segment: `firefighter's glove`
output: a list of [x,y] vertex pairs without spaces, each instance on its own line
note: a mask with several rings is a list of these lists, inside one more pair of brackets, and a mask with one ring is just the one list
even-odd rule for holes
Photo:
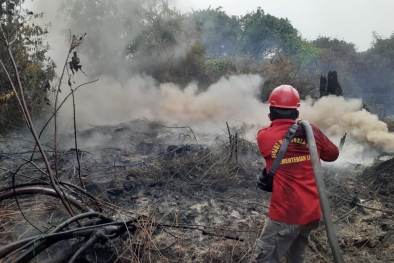
[[261,172],[257,174],[256,177],[256,188],[260,188],[261,183],[260,180],[261,176],[262,178],[262,173]]
[[257,188],[268,192],[272,192],[273,184],[273,176],[269,174],[267,174],[265,169],[263,169],[256,177]]

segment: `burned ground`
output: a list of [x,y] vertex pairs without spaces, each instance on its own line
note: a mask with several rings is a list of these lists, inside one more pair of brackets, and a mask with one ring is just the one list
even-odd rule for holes
[[[264,164],[254,143],[244,139],[239,130],[237,140],[230,145],[227,131],[219,135],[197,133],[189,128],[166,127],[163,123],[144,120],[136,120],[114,126],[98,126],[78,133],[78,151],[74,150],[73,134],[63,134],[60,139],[60,149],[57,166],[59,181],[63,182],[63,191],[68,192],[92,210],[104,215],[106,222],[133,222],[130,228],[114,238],[99,242],[82,250],[76,262],[249,262],[255,241],[264,223],[269,206],[269,194],[256,189],[255,176]],[[394,212],[393,184],[391,180],[394,164],[392,159],[369,166],[358,164],[340,163],[323,165],[325,180],[339,242],[346,262],[393,262]],[[1,174],[1,242],[2,246],[33,236],[36,243],[70,217],[57,198],[39,194],[24,194],[17,197],[3,198],[6,192],[12,191],[12,176],[19,165],[27,162],[15,175],[15,192],[27,187],[43,188],[49,185],[46,177],[36,167],[43,168],[43,162],[37,153],[29,164],[34,145],[24,136],[2,138]],[[67,262],[91,239],[76,236],[66,238],[51,246],[36,257],[41,262]],[[322,221],[320,227],[313,232],[306,262],[333,262]],[[86,191],[71,191],[73,185],[81,186],[78,168],[80,163],[80,174]],[[53,145],[48,138],[46,146],[54,168]],[[62,233],[75,230],[78,226],[75,222],[62,229]],[[19,250],[3,262],[10,262],[23,250]],[[88,222],[87,218],[80,223]],[[0,255],[4,255],[0,247]]]

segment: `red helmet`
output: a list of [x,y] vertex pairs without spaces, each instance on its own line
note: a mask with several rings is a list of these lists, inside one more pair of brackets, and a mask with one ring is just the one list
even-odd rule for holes
[[286,108],[290,108],[288,109],[294,108],[294,109],[299,107],[300,105],[300,99],[298,91],[296,89],[289,85],[282,85],[280,86],[275,88],[271,93],[268,100],[268,104],[273,107]]

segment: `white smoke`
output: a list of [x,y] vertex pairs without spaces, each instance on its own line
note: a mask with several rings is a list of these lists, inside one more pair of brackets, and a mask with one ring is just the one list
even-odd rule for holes
[[300,114],[301,118],[319,126],[332,141],[338,145],[342,137],[347,133],[346,141],[338,161],[343,162],[366,164],[372,163],[380,151],[394,152],[394,134],[388,132],[387,125],[378,119],[378,116],[371,113],[362,108],[362,99],[346,99],[342,97],[331,96],[324,97],[315,102],[310,99],[303,101],[300,110]]
[[[172,83],[159,84],[149,76],[135,75],[122,85],[111,77],[102,76],[98,82],[81,87],[75,94],[77,123],[80,128],[87,128],[91,125],[115,124],[143,117],[150,119],[160,119],[165,121],[182,125],[187,125],[203,131],[216,131],[225,126],[225,121],[234,125],[241,125],[245,123],[249,125],[268,124],[268,107],[259,102],[257,94],[263,79],[256,75],[244,75],[222,78],[216,83],[210,86],[206,91],[200,92],[196,83],[192,83],[183,89]],[[66,119],[72,119],[72,102],[68,101],[61,112],[60,117]]]
[[[245,125],[256,128],[249,131],[250,139],[257,134],[258,128],[269,124],[268,116],[268,106],[260,102],[258,98],[258,93],[263,81],[258,75],[242,75],[223,78],[203,92],[199,92],[198,84],[192,83],[183,89],[173,83],[157,84],[153,78],[146,76],[135,75],[123,86],[110,77],[102,77],[99,82],[82,88],[77,92],[76,97],[77,120],[80,127],[84,128],[91,124],[114,124],[142,117],[157,119],[212,131],[218,127],[223,127],[226,121],[235,125]],[[319,126],[328,136],[338,141],[347,132],[347,142],[368,143],[379,149],[390,152],[394,151],[394,134],[388,132],[387,125],[379,120],[377,116],[362,109],[362,101],[358,99],[346,99],[342,97],[329,96],[314,102],[310,99],[302,102],[299,117]]]
[[[84,129],[94,125],[116,124],[143,117],[150,119],[159,119],[167,122],[176,123],[182,126],[187,125],[194,129],[207,132],[224,132],[226,122],[233,126],[239,126],[250,127],[246,134],[249,140],[255,140],[256,134],[260,128],[269,125],[268,112],[268,106],[259,101],[258,94],[263,81],[261,77],[254,75],[244,75],[224,77],[204,91],[200,91],[197,83],[190,83],[186,88],[182,88],[172,83],[159,84],[150,76],[127,72],[127,81],[120,82],[112,75],[105,74],[98,77],[100,81],[81,87],[76,93],[76,118],[78,129]],[[341,137],[346,133],[348,134],[342,157],[353,162],[358,162],[364,157],[363,152],[370,147],[385,151],[394,151],[394,134],[388,132],[386,124],[378,120],[378,117],[362,109],[362,101],[357,99],[345,99],[341,97],[325,97],[315,102],[310,99],[303,101],[300,110],[300,117],[320,127],[334,143],[338,144]],[[52,19],[54,28],[59,28],[62,21],[56,18],[56,1],[46,1],[38,0],[31,3],[37,8],[44,8],[48,19]],[[66,54],[68,45],[64,39],[59,40],[59,31],[55,30],[49,37],[50,45],[57,47],[64,47],[64,49],[52,50],[53,57],[64,59],[61,54]],[[72,121],[72,104],[70,99],[63,107],[59,115],[61,124],[64,130]],[[75,79],[77,85],[90,80],[80,73]],[[80,53],[82,61],[87,65],[93,66],[84,55]],[[68,88],[64,85],[61,99],[66,95]],[[114,70],[122,71],[123,62],[119,62],[119,67]],[[94,38],[106,39],[101,36],[90,36]]]
[[388,128],[386,124],[378,119],[378,116],[371,113],[362,108],[362,101],[359,99],[346,99],[342,97],[331,96],[327,97],[324,97],[317,101],[313,104],[311,100],[305,101],[303,107],[300,108],[301,117],[306,119],[322,128],[328,135],[335,136],[343,136],[346,132],[350,138],[358,142],[367,142],[380,149],[390,152],[394,152],[394,134],[388,132]]

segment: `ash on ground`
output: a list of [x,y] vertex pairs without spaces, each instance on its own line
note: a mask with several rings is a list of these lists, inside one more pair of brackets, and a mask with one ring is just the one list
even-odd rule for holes
[[[78,151],[75,146],[74,133],[59,135],[59,152],[56,165],[52,138],[48,136],[45,145],[52,167],[57,169],[59,180],[79,185],[82,179],[88,192],[98,198],[101,202],[89,204],[96,210],[118,220],[126,220],[131,217],[144,219],[144,227],[132,236],[126,236],[86,250],[79,262],[250,262],[255,241],[260,233],[267,215],[270,195],[256,188],[255,176],[265,166],[256,144],[245,139],[241,131],[233,129],[230,137],[227,133],[213,135],[194,132],[190,127],[169,127],[160,122],[143,120],[136,120],[114,126],[98,126],[77,133]],[[394,222],[393,217],[394,205],[392,175],[394,171],[394,163],[392,158],[366,166],[362,164],[323,164],[324,176],[338,238],[346,262],[394,262]],[[1,226],[2,245],[31,236],[48,232],[69,217],[59,200],[50,196],[18,196],[19,208],[13,197],[1,202],[0,207],[2,211]],[[2,183],[3,189],[12,185],[12,175],[16,168],[30,159],[34,145],[31,139],[24,137],[2,137],[1,155]],[[323,223],[312,234],[306,262],[333,262]],[[37,152],[33,157],[33,162],[25,164],[17,173],[14,184],[25,184],[47,180],[35,167],[45,168],[41,157]],[[54,245],[45,253],[40,253],[37,257],[40,262],[63,262],[64,254],[75,252],[81,240],[71,239]]]

